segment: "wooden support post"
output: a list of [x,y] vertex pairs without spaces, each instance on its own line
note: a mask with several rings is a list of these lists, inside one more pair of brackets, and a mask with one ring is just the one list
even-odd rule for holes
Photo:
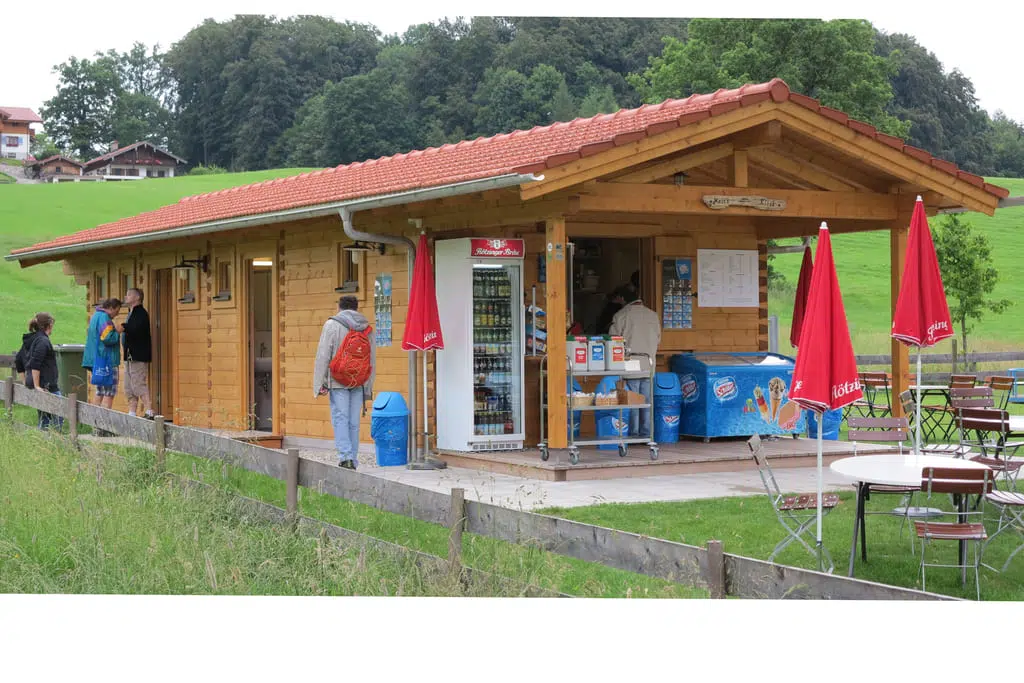
[[566,242],[566,221],[560,216],[546,220],[546,238],[545,242],[546,274],[547,362],[547,426],[546,435],[549,449],[563,449],[568,446],[567,431],[567,365],[566,332],[568,328],[567,315],[567,272],[568,246]]
[[165,423],[163,415],[157,415],[154,419],[154,436],[155,458],[156,468],[158,473],[162,473],[165,468],[165,447],[166,443],[165,438]]
[[[897,224],[890,231],[891,284],[891,312],[889,320],[890,324],[894,317],[903,273],[905,266],[906,251],[909,226],[909,220],[901,226]],[[909,372],[909,357],[908,346],[892,338],[891,343],[891,373],[892,377],[891,394],[891,405],[893,417],[904,417],[903,410],[899,395],[909,387],[907,376]]]
[[453,488],[450,497],[449,526],[450,530],[448,556],[450,571],[454,574],[461,574],[462,564],[462,535],[466,519],[465,508],[465,491],[461,488]]
[[8,418],[13,418],[14,390],[14,379],[3,380],[3,402],[4,400],[6,414]]
[[707,582],[711,598],[716,599],[724,599],[726,595],[726,588],[724,558],[722,542],[718,540],[707,540],[706,545],[707,569],[706,583]]
[[748,153],[744,150],[736,150],[733,157],[733,183],[735,187],[743,188],[748,187]]
[[288,456],[286,474],[286,507],[289,519],[289,523],[293,526],[296,524],[298,515],[298,492],[299,470],[299,449],[291,448],[286,451]]
[[65,414],[65,418],[68,424],[69,430],[69,437],[73,446],[77,449],[79,445],[78,436],[78,403],[76,394],[71,394],[65,398],[66,403]]

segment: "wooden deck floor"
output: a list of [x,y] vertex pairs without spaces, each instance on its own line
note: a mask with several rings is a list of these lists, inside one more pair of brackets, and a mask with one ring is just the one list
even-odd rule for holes
[[[642,446],[630,446],[626,457],[620,457],[617,451],[603,451],[593,447],[581,448],[580,462],[575,465],[570,465],[568,451],[551,451],[549,461],[543,462],[537,449],[481,453],[442,451],[438,454],[448,465],[549,481],[565,481],[657,476],[713,472],[741,471],[754,467],[745,438],[715,440],[709,443],[690,441],[660,445],[658,460],[652,462],[648,449]],[[816,440],[784,437],[763,442],[773,468],[813,466],[816,461],[817,447]],[[854,444],[844,441],[824,441],[823,446],[823,461],[826,466],[835,460],[853,455]],[[871,444],[858,444],[857,454],[882,453],[894,451],[893,447]]]

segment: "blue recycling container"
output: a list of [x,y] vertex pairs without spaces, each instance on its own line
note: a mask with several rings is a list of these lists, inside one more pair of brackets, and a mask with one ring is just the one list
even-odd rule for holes
[[[595,411],[596,432],[598,439],[627,437],[629,433],[629,423],[630,411],[622,410],[620,420],[620,413],[618,409],[610,408],[606,410]],[[616,385],[620,380],[620,376],[606,376],[596,387],[596,393],[610,393],[616,390]],[[607,444],[597,446],[602,450],[618,450],[618,444]]]
[[[840,409],[824,412],[822,422],[822,439],[835,441],[839,439],[839,434],[842,421],[843,410]],[[814,411],[806,410],[804,412],[807,420],[808,438],[817,439],[818,434],[817,415]]]
[[[572,440],[578,440],[580,436],[582,417],[582,411],[573,411],[572,417],[570,421],[572,430]],[[573,381],[572,391],[582,391],[582,388],[578,381]],[[567,390],[568,388],[568,377],[567,379]]]
[[679,376],[675,373],[656,373],[653,393],[654,411],[653,434],[653,440],[658,443],[677,443],[679,439],[680,414],[682,401],[682,390]]
[[371,437],[374,441],[378,467],[406,465],[408,458],[408,427],[410,413],[403,396],[397,392],[380,392],[373,402],[371,421]]

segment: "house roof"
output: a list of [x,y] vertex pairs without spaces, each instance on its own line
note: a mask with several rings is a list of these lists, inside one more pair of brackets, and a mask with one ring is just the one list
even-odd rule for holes
[[34,165],[44,165],[52,161],[59,160],[67,162],[80,168],[85,165],[81,162],[62,155],[54,155],[44,159],[36,161]]
[[142,235],[218,221],[439,186],[518,173],[536,173],[707,118],[764,101],[793,102],[842,123],[860,135],[870,136],[950,175],[977,186],[995,197],[1005,198],[1010,191],[985,182],[982,177],[959,170],[955,165],[935,158],[842,113],[821,106],[816,100],[792,92],[780,78],[768,82],[670,100],[652,105],[483,138],[346,165],[185,198],[172,205],[13,251],[13,255]]
[[16,107],[0,106],[0,115],[13,121],[31,123],[43,123],[42,119],[35,112],[28,108],[20,107]]
[[127,145],[119,148],[85,162],[85,167],[88,168],[102,165],[105,161],[110,161],[127,152],[143,147],[149,147],[155,151],[170,157],[182,164],[187,163],[186,160],[176,156],[167,151],[156,146],[146,140]]

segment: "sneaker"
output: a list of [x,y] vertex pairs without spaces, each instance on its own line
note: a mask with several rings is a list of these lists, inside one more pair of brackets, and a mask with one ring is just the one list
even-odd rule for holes
[[346,460],[339,461],[338,466],[345,469],[356,470],[355,466],[352,460],[348,459]]

